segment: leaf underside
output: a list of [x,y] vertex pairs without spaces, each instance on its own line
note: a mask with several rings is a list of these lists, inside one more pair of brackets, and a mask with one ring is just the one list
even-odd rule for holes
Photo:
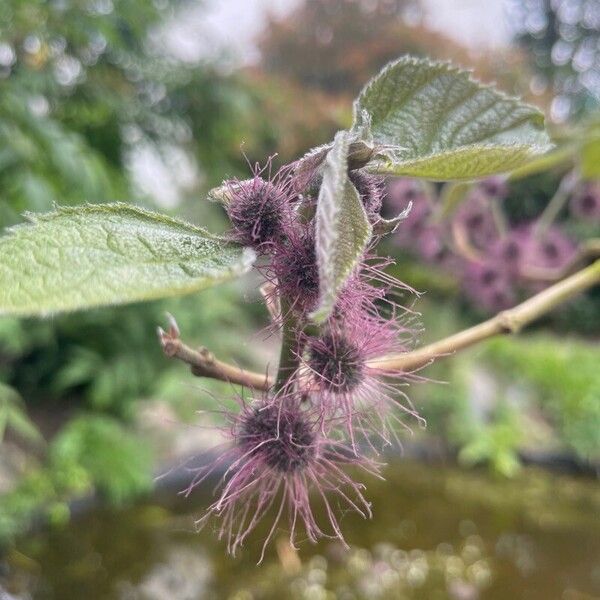
[[331,313],[339,292],[361,259],[372,233],[372,229],[358,192],[348,177],[348,155],[351,138],[349,132],[338,132],[325,161],[322,183],[319,194],[316,217],[316,253],[319,270],[320,300],[318,308],[311,316],[316,323],[324,322]]
[[355,130],[363,125],[365,113],[371,118],[370,133],[379,153],[366,168],[375,173],[420,177],[436,180],[452,180],[469,179],[512,170],[527,161],[547,151],[551,146],[544,124],[543,114],[536,108],[471,79],[469,73],[455,68],[447,64],[409,57],[404,57],[390,64],[364,88],[355,104]]
[[243,273],[250,267],[254,259],[254,253],[216,237],[193,225],[126,204],[116,203],[64,208],[45,214],[27,214],[28,223],[11,228],[0,240],[0,314],[26,315],[47,315],[52,313],[180,295],[200,290]]

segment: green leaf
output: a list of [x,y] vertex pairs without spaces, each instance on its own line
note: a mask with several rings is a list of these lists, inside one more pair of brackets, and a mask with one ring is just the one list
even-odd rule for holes
[[35,425],[29,418],[26,413],[24,404],[18,392],[13,388],[1,382],[0,383],[0,442],[1,444],[6,427],[10,429],[24,440],[33,444],[42,444],[44,440],[41,434]]
[[580,154],[580,167],[581,177],[585,180],[592,180],[600,178],[600,126],[594,133],[594,135],[590,135],[583,143]]
[[525,163],[524,165],[517,168],[510,172],[509,181],[517,181],[533,175],[547,171],[560,166],[567,165],[572,162],[574,154],[576,150],[576,145],[572,143],[555,148],[550,152]]
[[544,126],[544,115],[536,108],[471,79],[469,73],[455,68],[448,64],[410,57],[403,57],[384,68],[381,73],[368,83],[355,103],[353,132],[365,126],[365,114],[370,118],[370,133],[376,146],[376,155],[366,168],[375,173],[420,177],[436,180],[453,180],[470,179],[511,170],[551,148]]
[[372,233],[372,229],[358,192],[348,177],[348,157],[351,139],[349,132],[342,131],[336,134],[333,145],[326,158],[323,170],[323,179],[319,194],[316,216],[316,252],[319,271],[320,299],[319,306],[311,317],[318,323],[323,322],[329,316],[337,298],[338,293],[356,266],[364,252]]
[[48,214],[26,214],[30,223],[12,227],[0,241],[0,314],[27,315],[46,315],[58,312],[186,294],[211,286],[245,272],[254,260],[254,253],[210,234],[196,226],[126,204],[117,203],[64,208]]

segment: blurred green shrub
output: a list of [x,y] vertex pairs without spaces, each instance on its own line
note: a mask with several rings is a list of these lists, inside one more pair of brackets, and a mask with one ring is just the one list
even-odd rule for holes
[[510,377],[511,381],[534,389],[539,400],[540,407],[557,431],[563,445],[575,451],[581,459],[593,461],[600,459],[600,362],[600,349],[597,344],[584,342],[575,338],[556,338],[545,334],[526,339],[498,338],[487,345],[486,353],[493,365],[497,367],[501,376]]

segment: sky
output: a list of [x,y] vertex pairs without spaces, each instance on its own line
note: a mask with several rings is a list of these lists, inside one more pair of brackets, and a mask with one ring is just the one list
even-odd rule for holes
[[[233,64],[256,62],[259,54],[254,43],[269,15],[283,16],[299,4],[300,0],[206,0],[201,4],[186,9],[173,24],[163,32],[163,38],[170,52],[180,59],[192,62],[215,56],[228,56]],[[510,30],[506,23],[506,0],[422,0],[424,19],[428,26],[474,49],[503,47],[510,42]]]

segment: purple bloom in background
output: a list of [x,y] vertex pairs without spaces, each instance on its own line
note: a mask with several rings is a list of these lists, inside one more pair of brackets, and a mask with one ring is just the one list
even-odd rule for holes
[[[333,498],[340,508],[354,510],[366,518],[371,517],[371,507],[363,495],[364,486],[352,480],[341,468],[349,464],[355,465],[373,475],[379,476],[377,464],[365,458],[359,458],[343,442],[325,436],[330,424],[324,422],[319,414],[305,409],[302,395],[284,392],[273,398],[266,397],[249,403],[240,400],[241,410],[236,413],[226,412],[230,426],[222,430],[229,448],[220,450],[215,460],[198,469],[187,491],[187,495],[213,473],[225,469],[217,488],[218,498],[197,522],[199,529],[213,518],[220,520],[219,539],[225,539],[229,553],[234,554],[262,519],[273,509],[275,517],[263,544],[260,562],[281,520],[286,518],[290,533],[290,542],[294,546],[298,528],[302,525],[309,540],[314,543],[321,537],[337,538],[345,544],[333,506]],[[325,524],[318,523],[313,512],[314,500],[325,507]]]
[[394,217],[404,210],[412,203],[411,211],[405,219],[399,225],[394,238],[394,244],[417,251],[416,243],[421,233],[428,225],[432,212],[432,206],[426,193],[421,189],[417,183],[409,179],[395,179],[389,183],[382,213],[384,217]]
[[584,219],[596,223],[600,222],[600,181],[595,181],[586,183],[578,190],[573,195],[570,201],[570,210],[573,215],[581,219]]
[[503,199],[508,193],[508,186],[504,178],[500,176],[493,176],[485,179],[478,183],[478,188],[491,199]]
[[525,273],[528,268],[543,269],[559,269],[563,268],[574,258],[576,251],[576,245],[558,226],[550,226],[545,231],[537,233],[534,227],[530,227],[527,241],[525,245],[525,254],[523,260],[522,273]]
[[476,262],[472,261],[467,263],[465,270],[464,284],[466,294],[477,304],[486,311],[494,311],[503,310],[513,305],[516,300],[516,295],[512,280],[507,270],[496,261]]
[[443,226],[435,224],[430,225],[426,225],[420,232],[416,240],[416,248],[418,253],[425,261],[433,263],[440,263],[445,261],[449,255],[445,237],[446,237]]
[[510,276],[517,277],[520,271],[522,263],[525,257],[530,234],[529,228],[521,228],[512,229],[504,236],[495,240],[491,246],[489,252],[489,258]]
[[452,227],[462,231],[471,245],[478,250],[486,250],[499,236],[497,228],[494,219],[489,199],[484,195],[476,191],[469,196],[458,208],[453,220]]
[[[412,202],[413,206],[413,212],[417,205],[422,205],[429,206],[429,201],[427,195],[419,183],[414,180],[405,178],[397,178],[389,181],[387,185],[386,192],[383,201],[382,215],[386,218],[392,218],[407,208],[408,204]],[[423,208],[418,214],[426,212]]]

